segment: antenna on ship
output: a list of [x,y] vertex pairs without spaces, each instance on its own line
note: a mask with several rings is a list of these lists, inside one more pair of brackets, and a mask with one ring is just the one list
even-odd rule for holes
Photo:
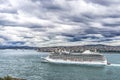
[[97,49],[95,49],[95,52],[97,52]]

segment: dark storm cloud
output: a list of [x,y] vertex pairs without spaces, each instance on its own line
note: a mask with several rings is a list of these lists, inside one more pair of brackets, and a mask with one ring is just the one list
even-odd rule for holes
[[109,6],[113,5],[118,4],[120,3],[119,0],[113,0],[115,1],[109,0],[87,0],[85,1],[92,3],[90,2],[97,4],[105,6]]
[[20,24],[17,23],[12,21],[4,20],[0,20],[0,25],[3,26],[13,26],[13,27]]
[[8,38],[2,35],[0,35],[0,39],[1,38],[7,41],[10,40]]
[[103,26],[105,26],[108,27],[106,26],[111,27],[116,27],[120,26],[120,22],[115,22],[117,23],[103,23]]
[[117,31],[105,29],[101,29],[93,28],[88,28],[90,29],[86,29],[85,32],[87,34],[100,34],[104,36],[105,38],[108,37],[106,38],[111,37],[120,36],[120,31]]
[[110,1],[106,0],[86,0],[87,2],[91,2],[97,4],[105,6],[110,6],[110,4],[112,4]]
[[87,24],[88,21],[90,21],[90,19],[81,15],[77,16],[71,16],[67,18],[72,22],[81,23]]
[[18,12],[14,10],[0,10],[0,13],[7,13],[16,14]]
[[109,0],[5,0],[1,0],[0,3],[0,39],[1,43],[9,44],[14,45],[20,45],[41,46],[48,46],[54,44],[58,45],[63,43],[64,46],[64,44],[68,45],[72,43],[79,44],[75,42],[84,43],[94,43],[100,42],[104,44],[108,44],[111,43],[111,45],[115,45],[120,43],[118,43],[120,40],[120,14],[119,16],[120,10],[120,1],[118,0],[111,1]]

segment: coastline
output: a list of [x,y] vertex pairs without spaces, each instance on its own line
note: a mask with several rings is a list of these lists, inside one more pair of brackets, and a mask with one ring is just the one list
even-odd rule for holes
[[94,52],[95,51],[102,53],[114,53],[112,52],[116,53],[120,53],[120,46],[114,46],[100,45],[85,45],[81,46],[61,46],[47,47],[41,47],[37,48],[37,51],[40,52],[52,52],[61,50],[65,50],[73,53],[80,53],[86,50],[90,50]]

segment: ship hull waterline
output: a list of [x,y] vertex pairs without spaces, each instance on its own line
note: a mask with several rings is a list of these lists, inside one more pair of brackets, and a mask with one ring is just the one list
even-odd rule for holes
[[104,62],[94,62],[82,61],[83,62],[78,61],[74,61],[66,60],[56,59],[52,59],[47,57],[46,59],[45,57],[43,62],[51,63],[56,64],[69,64],[74,65],[87,66],[92,66],[99,67],[103,67],[107,65],[108,65],[106,61]]

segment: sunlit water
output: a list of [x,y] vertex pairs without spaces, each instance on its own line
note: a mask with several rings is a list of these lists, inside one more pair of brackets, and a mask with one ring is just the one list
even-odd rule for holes
[[41,61],[40,57],[46,56],[47,54],[48,53],[38,52],[37,52],[33,50],[0,50],[0,77],[2,77],[6,75],[14,76],[15,77],[24,78],[28,80],[120,80],[120,54],[104,54],[108,59],[108,61],[112,63],[112,64],[103,68],[91,67],[80,66],[74,65],[58,65],[45,63],[41,63]]

